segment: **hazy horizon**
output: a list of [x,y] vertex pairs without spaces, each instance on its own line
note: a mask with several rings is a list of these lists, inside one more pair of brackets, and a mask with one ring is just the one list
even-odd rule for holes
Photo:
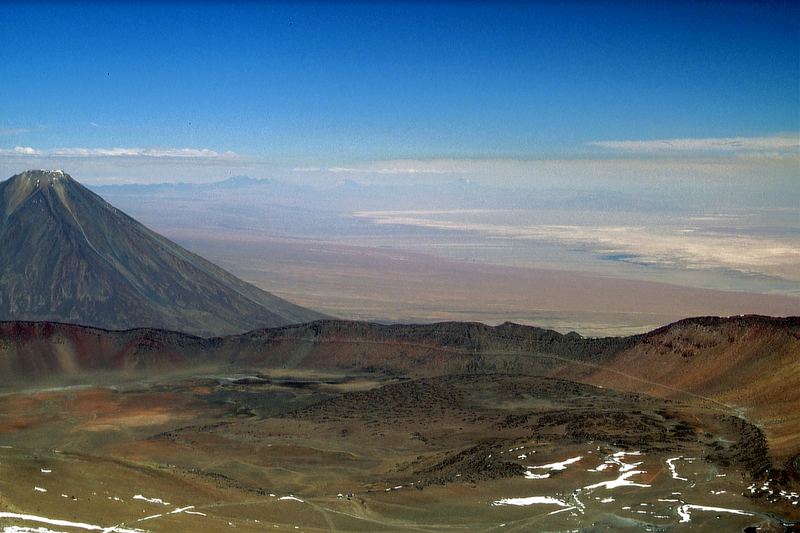
[[[0,5],[0,27],[6,37],[0,56],[9,80],[0,93],[0,176],[7,177],[29,168],[61,168],[127,212],[267,290],[336,312],[330,302],[339,301],[345,316],[384,319],[503,319],[496,294],[470,295],[471,286],[460,287],[467,306],[437,295],[440,306],[392,293],[388,286],[347,286],[346,279],[371,263],[342,268],[342,254],[379,255],[388,250],[442,273],[468,263],[502,269],[464,278],[487,285],[506,268],[523,269],[524,277],[547,271],[564,272],[558,282],[566,295],[581,276],[591,276],[608,305],[617,297],[604,279],[774,298],[775,307],[752,304],[753,310],[800,310],[800,10],[794,3],[553,4],[413,3],[391,4],[220,4],[112,5],[12,4]],[[659,318],[618,325],[626,332],[692,311],[747,312],[747,304],[724,305],[713,299],[705,306],[666,304]],[[281,264],[242,243],[296,242],[289,270],[308,277],[280,277]],[[373,273],[425,291],[433,278],[378,262]],[[556,301],[541,309],[531,300],[507,311],[508,317],[549,321],[564,311]],[[268,181],[213,185],[237,175]],[[240,243],[221,250],[216,247],[221,234]],[[577,314],[582,300],[578,293],[568,307]],[[162,183],[184,183],[184,187],[144,187]],[[338,280],[341,286],[340,300],[331,297]],[[315,256],[320,245],[331,253]]]

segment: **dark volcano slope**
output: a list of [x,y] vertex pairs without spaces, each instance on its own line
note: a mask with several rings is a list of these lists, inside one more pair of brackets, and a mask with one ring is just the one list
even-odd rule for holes
[[113,329],[149,327],[206,335],[233,334],[261,327],[271,327],[319,319],[323,315],[292,304],[247,283],[152,231],[112,206],[61,171],[27,171],[0,183],[0,320],[27,320],[69,322]]

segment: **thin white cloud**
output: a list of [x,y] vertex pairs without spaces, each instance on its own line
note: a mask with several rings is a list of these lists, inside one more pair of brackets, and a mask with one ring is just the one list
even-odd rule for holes
[[402,167],[398,168],[385,168],[377,169],[375,173],[382,174],[389,174],[393,175],[400,174],[444,174],[461,173],[465,171],[438,169],[425,168],[407,167]]
[[699,180],[750,183],[784,179],[797,174],[797,169],[800,164],[800,153],[786,152],[779,157],[771,157],[767,151],[757,154],[740,153],[690,154],[665,154],[661,157],[631,157],[625,156],[570,159],[454,159],[382,160],[337,167],[304,167],[291,169],[294,174],[311,179],[316,175],[319,179],[347,174],[363,182],[387,183],[393,180],[405,183],[427,183],[466,178],[482,184],[501,184],[514,187],[545,186],[563,187],[580,186],[587,184],[643,182],[668,184],[694,183]]
[[717,152],[771,155],[779,156],[783,153],[800,150],[800,135],[788,135],[786,136],[711,138],[682,138],[655,140],[626,140],[594,141],[587,144],[605,149],[624,152],[650,153],[693,152]]
[[190,159],[238,159],[240,154],[230,151],[220,152],[208,149],[182,148],[92,148],[59,148],[47,150],[38,150],[31,147],[24,147],[18,146],[11,149],[0,149],[0,155],[9,156],[35,156],[55,158],[167,158]]
[[0,176],[10,176],[28,168],[63,168],[75,176],[95,183],[175,181],[197,182],[216,181],[221,177],[238,174],[269,177],[310,185],[327,185],[345,177],[363,184],[417,184],[448,183],[456,179],[464,179],[487,186],[499,186],[517,188],[565,188],[606,187],[627,189],[638,184],[658,185],[666,190],[676,190],[683,185],[693,186],[700,182],[742,186],[763,188],[768,183],[782,186],[797,178],[797,170],[800,166],[800,153],[786,153],[781,157],[750,157],[743,153],[727,154],[711,154],[701,157],[677,154],[660,157],[609,157],[537,160],[511,159],[406,159],[366,161],[335,165],[301,164],[289,167],[230,152],[185,148],[148,149],[134,148],[73,148],[54,150],[38,150],[33,146],[12,147],[8,149],[0,148]]
[[25,155],[39,155],[40,152],[31,147],[16,146],[12,151],[9,151],[14,154]]
[[15,136],[20,135],[34,131],[34,128],[13,128],[10,127],[6,128],[0,128],[0,136]]
[[439,174],[437,175],[463,173],[467,171],[455,165],[441,165],[443,160],[420,161],[410,160],[399,160],[395,161],[377,161],[358,166],[346,167],[303,167],[293,168],[292,172],[324,172],[336,174],[346,173],[351,174],[369,174],[390,175]]

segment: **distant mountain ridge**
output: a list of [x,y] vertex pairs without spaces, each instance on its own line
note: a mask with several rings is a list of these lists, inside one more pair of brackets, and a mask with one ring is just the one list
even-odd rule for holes
[[[575,362],[610,368],[635,354],[639,367],[647,362],[688,367],[697,359],[716,355],[734,344],[743,349],[769,349],[771,353],[761,353],[755,358],[763,365],[774,357],[787,355],[800,365],[800,317],[773,317],[746,315],[731,317],[704,317],[688,318],[643,334],[629,336],[596,338],[507,322],[496,327],[472,322],[446,322],[427,324],[387,324],[331,319],[254,330],[232,335],[205,337],[157,328],[110,329],[48,321],[0,321],[0,362],[11,381],[30,378],[34,380],[66,371],[53,352],[68,344],[75,353],[77,365],[66,365],[74,370],[94,370],[148,369],[148,362],[158,362],[160,353],[169,364],[215,363],[225,365],[264,365],[272,367],[363,370],[368,367],[374,371],[424,376],[453,372],[531,371],[570,365]],[[54,366],[34,363],[31,358],[52,359]],[[546,363],[527,361],[538,356],[552,357]],[[22,355],[33,344],[39,345],[35,354]],[[92,352],[101,345],[119,349]],[[714,375],[704,375],[703,380],[714,381]]]
[[0,258],[0,320],[46,320],[84,324],[108,328],[153,327],[206,335],[227,334],[318,319],[324,315],[290,303],[241,280],[231,274],[152,231],[114,207],[63,172],[38,170],[24,172],[0,183],[0,241],[4,246]]
[[242,175],[237,175],[218,181],[200,183],[178,182],[170,182],[139,184],[109,184],[88,186],[92,190],[100,193],[123,194],[151,194],[160,192],[200,191],[234,189],[269,185],[275,183],[270,178],[254,178]]
[[[613,207],[621,209],[628,207],[634,198],[620,193],[576,192],[563,189],[552,189],[546,192],[486,184],[462,178],[441,182],[405,184],[362,181],[351,179],[305,183],[283,178],[255,178],[247,176],[233,176],[223,180],[199,183],[185,182],[142,183],[136,184],[106,184],[90,185],[91,189],[105,198],[121,201],[134,197],[162,197],[188,199],[212,198],[217,202],[229,196],[238,200],[252,196],[264,201],[347,211],[412,209],[489,209],[597,209],[596,202],[600,199],[605,209]],[[640,205],[646,200],[635,198]],[[651,208],[665,206],[659,203]]]
[[492,327],[478,323],[451,322],[419,325],[388,325],[338,320],[327,320],[252,331],[232,336],[205,338],[155,329],[111,331],[65,324],[38,322],[0,322],[0,385],[13,386],[73,378],[78,381],[95,372],[122,374],[206,367],[222,372],[248,371],[259,368],[308,369],[322,371],[370,372],[416,378],[444,375],[505,373],[547,376],[681,400],[698,401],[728,413],[736,411],[761,424],[770,442],[771,455],[783,461],[800,453],[800,414],[795,410],[800,401],[800,317],[777,318],[749,315],[724,318],[706,317],[686,319],[645,334],[626,337],[590,338],[510,323]]

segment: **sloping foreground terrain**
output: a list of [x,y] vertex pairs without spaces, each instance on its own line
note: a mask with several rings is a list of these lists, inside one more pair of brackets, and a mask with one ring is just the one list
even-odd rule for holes
[[0,319],[52,320],[111,328],[145,326],[207,334],[237,333],[255,328],[303,322],[320,318],[321,314],[299,307],[247,283],[152,231],[112,206],[61,171],[27,171],[0,183],[0,288]]
[[517,531],[634,530],[785,531],[800,517],[798,487],[798,366],[800,320],[751,317],[688,319],[645,335],[625,338],[591,339],[511,324],[490,327],[479,324],[379,325],[329,320],[209,339],[156,330],[109,331],[62,324],[9,322],[0,324],[0,527],[25,526],[77,532],[79,523],[113,531],[217,531],[223,528],[320,531],[479,530]]

